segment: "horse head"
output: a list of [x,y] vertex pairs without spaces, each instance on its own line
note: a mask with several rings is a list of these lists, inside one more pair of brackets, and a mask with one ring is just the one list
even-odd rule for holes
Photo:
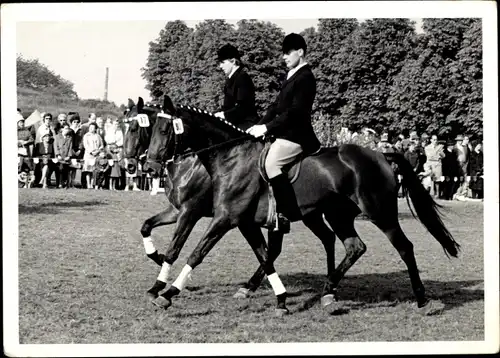
[[226,120],[216,117],[211,113],[205,110],[190,106],[183,105],[175,107],[168,95],[165,95],[163,106],[165,113],[158,116],[156,124],[153,128],[153,132],[148,152],[148,163],[150,163],[149,170],[152,172],[160,169],[162,162],[173,160],[174,156],[180,154],[185,153],[188,149],[195,150],[207,149],[212,146],[226,142],[236,138],[246,137],[247,138],[254,138],[249,135]]
[[147,159],[143,169],[154,175],[160,174],[162,163],[167,160],[167,157],[173,157],[175,149],[175,135],[173,126],[173,122],[177,113],[177,109],[173,104],[169,96],[165,94],[163,104],[163,113],[158,113],[153,127],[148,149],[147,150]]
[[[140,96],[136,105],[130,98],[128,101],[128,109],[124,112],[125,116],[125,122],[128,123],[128,128],[124,136],[124,147],[125,169],[130,173],[136,172],[138,160],[145,160],[145,156],[151,138],[152,128],[156,120],[156,115],[162,110],[157,106],[149,105],[145,105],[143,100]],[[147,121],[143,119],[145,114],[147,117]]]

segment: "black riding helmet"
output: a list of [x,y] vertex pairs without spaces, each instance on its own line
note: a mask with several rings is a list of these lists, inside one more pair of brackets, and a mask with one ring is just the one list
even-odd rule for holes
[[239,60],[241,55],[240,54],[237,48],[230,44],[226,44],[219,49],[217,53],[218,59],[219,62],[223,62],[224,60],[233,59],[233,58]]
[[285,54],[291,51],[292,50],[296,50],[303,49],[305,54],[307,50],[307,46],[305,41],[303,37],[300,35],[295,33],[291,33],[285,37],[282,44],[282,52]]

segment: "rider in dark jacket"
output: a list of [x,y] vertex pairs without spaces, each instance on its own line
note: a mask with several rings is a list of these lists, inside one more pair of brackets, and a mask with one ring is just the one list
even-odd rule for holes
[[243,69],[239,52],[234,46],[227,44],[218,50],[218,56],[219,66],[224,72],[227,77],[224,88],[224,99],[222,111],[215,113],[217,117],[225,119],[243,130],[247,129],[258,122],[258,117],[255,102],[255,89],[252,80],[246,71]]
[[311,154],[319,150],[321,145],[313,130],[311,114],[316,92],[316,82],[315,77],[305,59],[307,48],[304,38],[300,35],[293,33],[286,36],[282,44],[283,58],[289,70],[287,78],[283,83],[281,91],[275,101],[270,107],[262,120],[257,124],[246,131],[256,137],[269,134],[277,138],[271,145],[265,164],[265,168],[276,199],[277,207],[277,230],[285,233],[289,232],[290,220],[298,220],[301,216],[293,188],[286,175],[282,171],[282,167],[291,162],[302,153]]

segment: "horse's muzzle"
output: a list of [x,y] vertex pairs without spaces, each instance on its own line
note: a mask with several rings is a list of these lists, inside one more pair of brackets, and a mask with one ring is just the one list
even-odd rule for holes
[[130,174],[132,174],[136,172],[137,168],[137,159],[133,158],[124,158],[124,166],[126,171]]
[[156,176],[160,174],[161,170],[161,163],[148,159],[145,163],[143,167],[143,171],[145,171],[150,174],[154,176]]

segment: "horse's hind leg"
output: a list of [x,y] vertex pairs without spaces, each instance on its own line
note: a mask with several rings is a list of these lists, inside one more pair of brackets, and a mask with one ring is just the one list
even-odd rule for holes
[[371,221],[381,229],[388,238],[391,243],[396,249],[407,267],[409,276],[414,294],[417,301],[417,306],[420,313],[428,315],[436,313],[440,311],[444,308],[444,304],[438,301],[430,300],[426,297],[425,289],[420,277],[412,244],[401,229],[396,217],[395,219],[390,220],[390,225],[387,220],[375,219]]
[[322,306],[326,308],[332,304],[334,300],[337,300],[336,293],[336,287],[334,287],[330,279],[332,278],[335,271],[335,241],[336,237],[334,232],[325,224],[321,213],[314,213],[307,215],[303,218],[303,222],[321,241],[325,249],[327,257],[327,276],[328,280],[325,284],[321,295],[322,299]]
[[[345,275],[346,273],[365,252],[366,250],[366,246],[360,238],[355,229],[354,225],[355,213],[348,210],[343,212],[339,210],[325,211],[325,217],[345,247],[346,254],[344,258],[335,270],[329,277],[330,290],[335,293],[339,283]],[[330,299],[329,303],[333,303],[333,299]],[[335,296],[331,298],[337,298]],[[335,307],[336,310],[339,307]]]
[[402,230],[398,221],[398,209],[397,205],[396,192],[389,191],[383,195],[381,194],[374,196],[360,195],[361,198],[360,205],[365,213],[370,219],[387,237],[391,243],[396,249],[402,259],[406,264],[413,291],[417,301],[417,306],[420,312],[424,314],[433,314],[445,307],[441,302],[431,301],[426,297],[425,289],[421,280],[416,261],[412,244]]
[[233,296],[235,298],[244,298],[248,297],[249,292],[255,292],[256,290],[261,284],[265,276],[263,265],[267,259],[267,245],[265,239],[259,226],[255,224],[240,223],[239,228],[240,231],[251,247],[260,264],[256,271],[246,284],[237,291]]

